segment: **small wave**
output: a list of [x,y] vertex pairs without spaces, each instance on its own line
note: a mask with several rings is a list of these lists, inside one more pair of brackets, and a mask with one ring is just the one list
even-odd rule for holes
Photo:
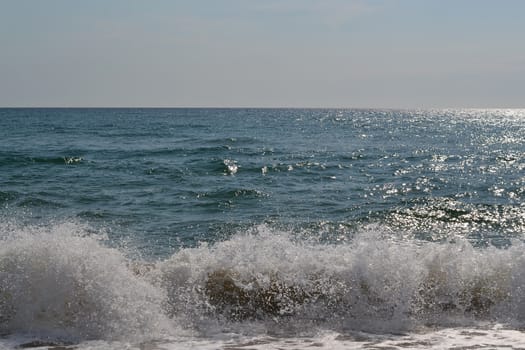
[[226,167],[225,171],[227,172],[225,173],[232,175],[236,174],[239,168],[236,161],[234,160],[227,159],[223,160],[223,163]]
[[56,157],[52,156],[50,157],[46,157],[38,156],[40,157],[26,156],[5,156],[0,159],[0,165],[8,165],[29,164],[36,163],[51,164],[55,164],[64,165],[62,164],[70,165],[79,164],[83,162],[85,158],[78,156],[70,156]]
[[197,194],[197,198],[206,198],[227,200],[231,199],[240,198],[246,199],[253,198],[259,198],[268,196],[264,192],[254,189],[239,188],[237,189],[227,189],[211,192],[201,193]]
[[45,207],[58,208],[63,207],[63,205],[57,202],[48,200],[34,196],[26,196],[17,201],[17,206],[24,208],[31,207]]
[[82,162],[84,159],[81,157],[63,157],[65,164],[74,164]]
[[229,149],[228,146],[202,146],[198,147],[182,146],[184,147],[165,148],[139,149],[131,150],[122,155],[121,154],[121,158],[135,158],[139,157],[144,158],[144,157],[151,158],[159,158],[183,156],[197,156],[214,155],[225,151]]
[[18,192],[14,191],[0,191],[0,203],[4,202],[8,202],[14,200],[18,198],[20,194]]
[[63,157],[30,157],[27,159],[31,162],[36,163],[60,164],[72,165],[81,163],[85,160],[81,157],[77,156],[65,156]]
[[248,145],[253,144],[256,140],[255,138],[249,137],[227,137],[225,138],[217,138],[208,140],[209,143],[212,144],[225,145],[223,144],[231,145],[229,144],[242,145]]
[[436,239],[446,238],[451,231],[457,234],[471,235],[475,233],[487,232],[493,234],[500,232],[509,237],[521,235],[525,226],[524,208],[510,205],[469,204],[448,198],[433,198],[433,199],[416,201],[412,207],[392,211],[386,219],[393,227],[404,228],[410,227],[413,232],[428,232]]

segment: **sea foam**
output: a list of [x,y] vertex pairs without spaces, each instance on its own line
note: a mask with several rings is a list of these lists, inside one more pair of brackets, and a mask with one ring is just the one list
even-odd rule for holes
[[378,331],[407,329],[422,324],[448,325],[452,323],[462,324],[491,319],[510,320],[521,322],[523,313],[523,289],[525,261],[521,253],[522,243],[506,249],[492,247],[481,249],[475,248],[466,240],[460,238],[444,243],[429,243],[388,239],[381,235],[379,227],[365,230],[351,242],[344,244],[322,244],[294,238],[290,233],[272,230],[264,226],[260,226],[250,233],[239,234],[223,242],[180,251],[156,266],[157,281],[168,293],[169,303],[183,313],[206,312],[222,315],[233,321],[264,319],[288,323],[309,320],[317,327],[333,329],[359,329]]
[[125,252],[109,247],[97,235],[89,234],[81,224],[64,223],[42,227],[3,225],[0,252],[0,328],[4,334],[28,334],[32,336],[77,341],[95,339],[140,341],[191,334],[228,331],[241,333],[284,332],[288,335],[329,330],[341,333],[358,331],[389,332],[409,331],[421,327],[471,326],[481,322],[498,322],[521,326],[525,315],[525,258],[522,253],[523,245],[519,242],[506,249],[491,247],[479,249],[460,237],[442,244],[394,239],[391,232],[383,234],[380,227],[369,227],[347,243],[330,244],[297,237],[289,232],[258,226],[214,244],[182,249],[166,259],[152,263],[128,258]]
[[140,338],[146,335],[153,336],[170,328],[162,308],[165,298],[164,291],[148,283],[134,274],[128,267],[128,262],[122,253],[115,249],[104,246],[96,236],[87,236],[80,226],[72,224],[58,224],[46,228],[38,227],[15,228],[11,226],[1,228],[4,232],[0,247],[0,326],[3,333],[18,333],[41,334],[45,336],[72,339],[127,339]]

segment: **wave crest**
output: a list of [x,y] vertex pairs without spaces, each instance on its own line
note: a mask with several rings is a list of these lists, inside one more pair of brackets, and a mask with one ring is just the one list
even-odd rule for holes
[[94,237],[76,235],[70,232],[79,231],[77,227],[67,224],[54,226],[48,230],[32,228],[31,232],[19,231],[2,240],[0,251],[0,326],[3,333],[22,333],[51,334],[62,337],[86,339],[115,339],[133,337],[140,337],[145,334],[157,333],[167,325],[161,308],[165,297],[163,291],[140,279],[128,269],[126,260],[122,253],[114,249],[105,247]]
[[[161,283],[168,292],[170,303],[176,306],[178,312],[191,313],[197,311],[223,315],[232,320],[281,318],[308,319],[327,327],[343,324],[347,328],[361,328],[366,320],[372,328],[384,321],[398,326],[424,322],[439,323],[461,315],[460,319],[514,319],[521,322],[525,294],[521,285],[525,280],[521,277],[525,270],[525,260],[521,257],[522,243],[508,249],[489,248],[479,249],[462,239],[445,243],[420,243],[380,238],[379,233],[364,232],[349,244],[333,245],[297,240],[286,233],[273,231],[260,226],[255,234],[241,234],[214,245],[183,250],[157,265]],[[186,309],[183,305],[192,305],[191,310]]]
[[400,330],[423,324],[443,325],[493,320],[522,324],[525,317],[525,258],[522,253],[523,244],[518,242],[507,249],[492,247],[477,249],[464,239],[439,243],[397,239],[375,227],[364,230],[350,242],[339,244],[320,243],[261,226],[214,244],[179,250],[167,259],[151,263],[127,258],[121,251],[108,247],[96,236],[87,234],[85,229],[75,224],[63,224],[46,227],[18,228],[3,224],[0,251],[0,333],[29,333],[69,339],[150,339],[162,334],[181,334],[183,328],[207,332],[210,322],[218,322],[219,327],[233,327],[248,322],[261,322],[264,327],[306,324],[317,329],[387,331]]

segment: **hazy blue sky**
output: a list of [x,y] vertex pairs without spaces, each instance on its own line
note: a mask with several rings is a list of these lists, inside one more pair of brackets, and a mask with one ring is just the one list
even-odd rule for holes
[[55,0],[0,0],[0,106],[231,106],[434,107],[525,107],[525,1],[521,0],[317,0]]

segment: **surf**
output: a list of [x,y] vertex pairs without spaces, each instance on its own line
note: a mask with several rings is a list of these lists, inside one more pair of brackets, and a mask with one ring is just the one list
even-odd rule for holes
[[65,223],[35,226],[2,224],[0,254],[0,330],[2,334],[75,342],[94,340],[143,342],[190,334],[210,334],[210,324],[219,333],[227,329],[244,334],[257,334],[278,328],[294,335],[323,330],[345,334],[349,332],[405,332],[424,327],[472,326],[480,323],[497,322],[522,327],[525,313],[525,259],[522,255],[523,243],[518,242],[507,248],[488,247],[478,248],[459,236],[444,243],[411,241],[393,238],[379,226],[365,227],[350,241],[337,244],[310,240],[292,233],[261,225],[240,232],[228,239],[211,244],[203,243],[193,248],[181,248],[167,258],[154,261],[139,258],[122,248],[111,247],[103,235],[95,234],[82,223]]

